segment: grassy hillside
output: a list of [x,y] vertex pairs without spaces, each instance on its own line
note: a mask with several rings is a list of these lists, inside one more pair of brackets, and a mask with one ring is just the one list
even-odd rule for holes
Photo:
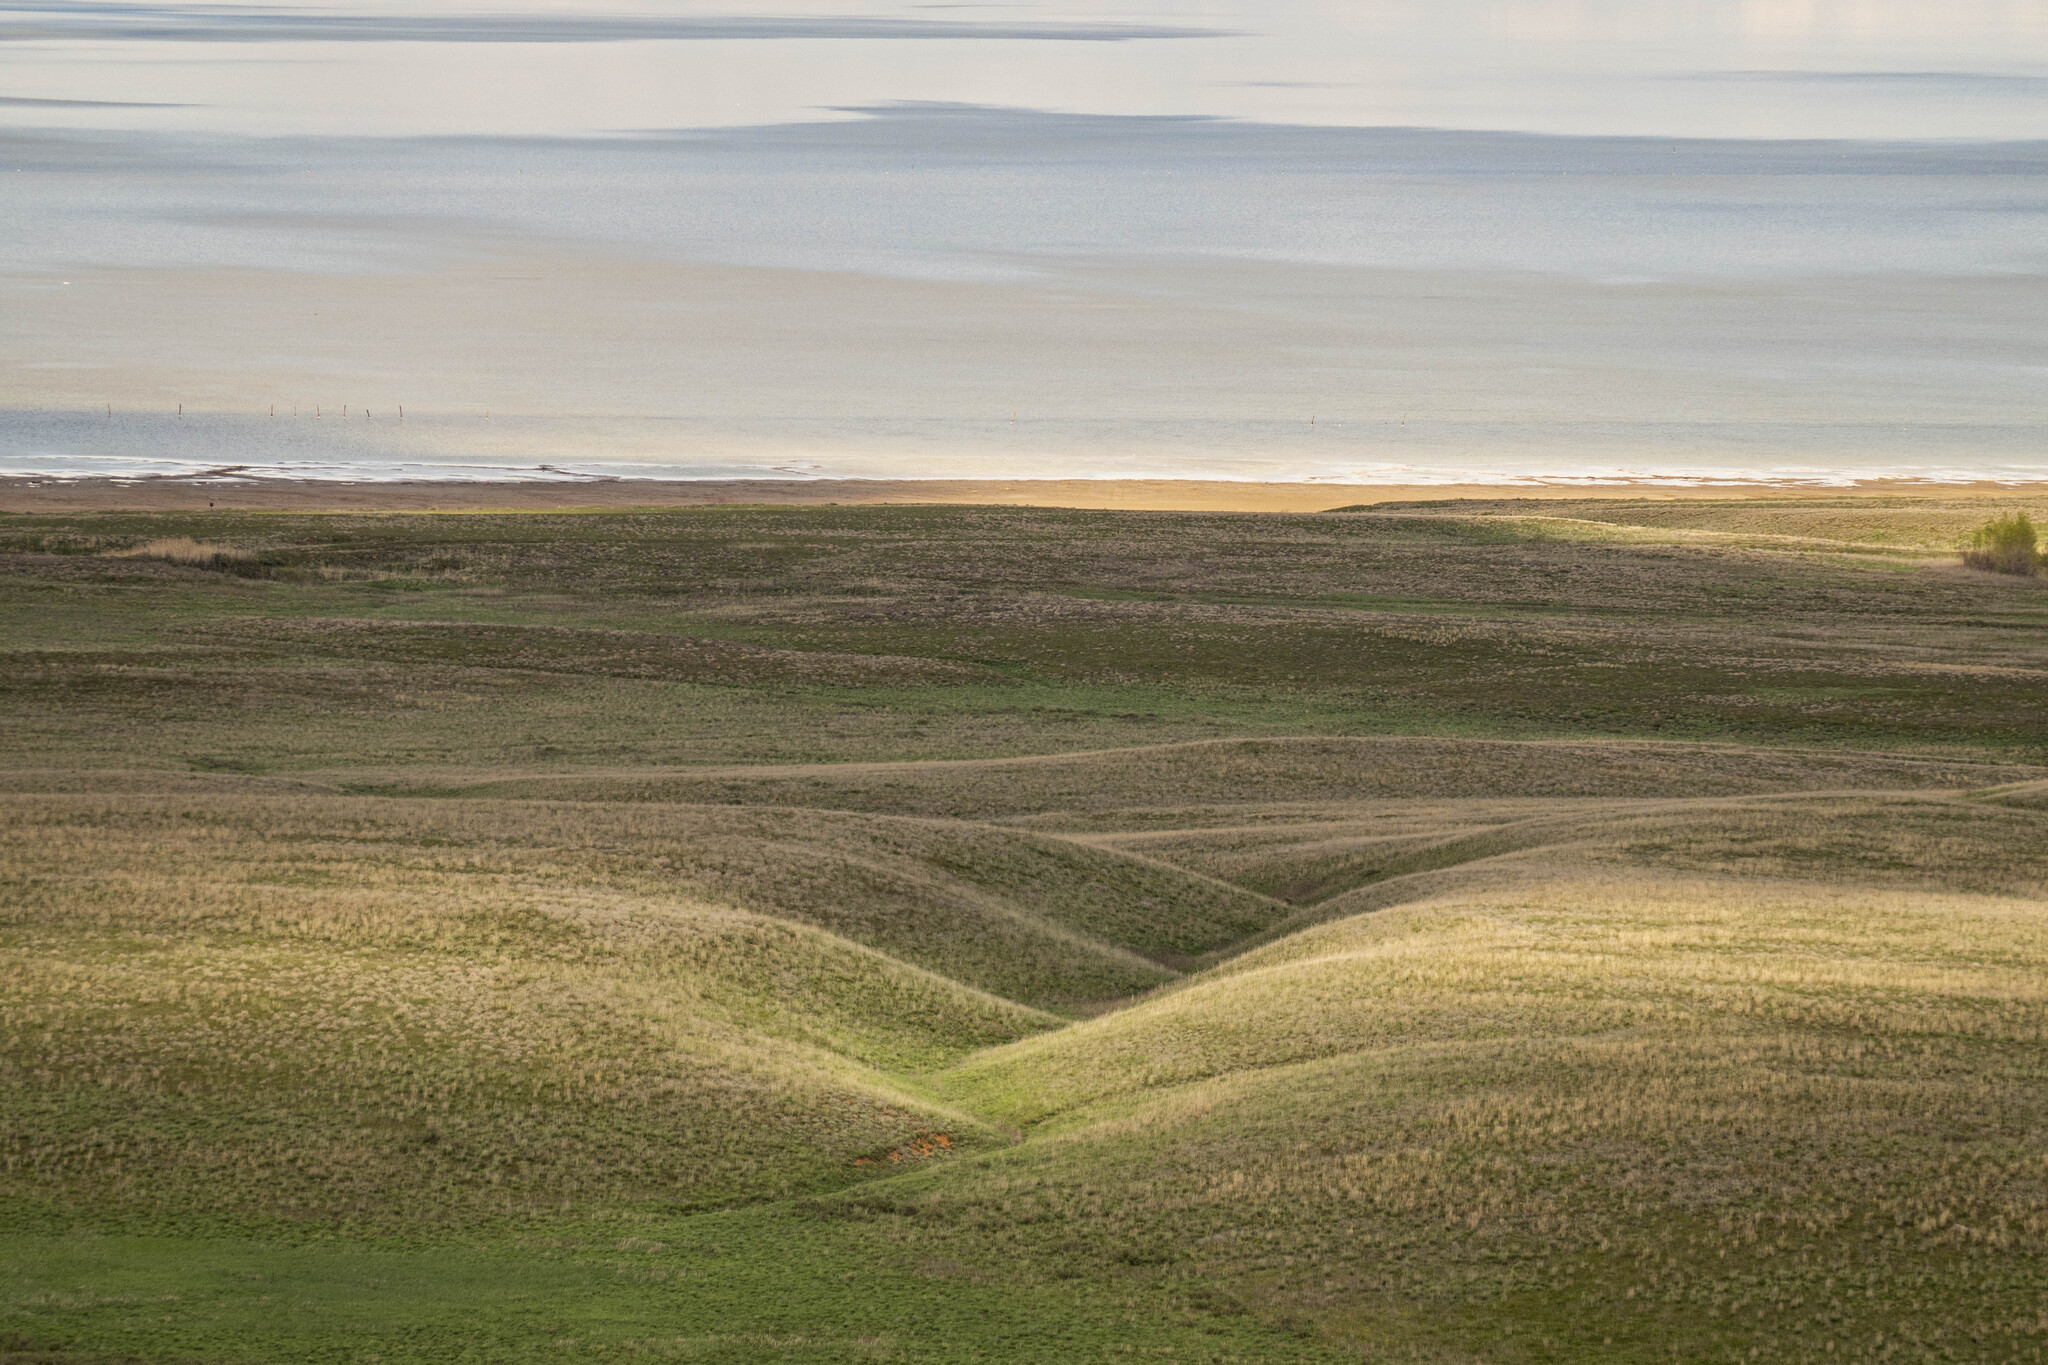
[[589,867],[590,853],[549,843],[572,832],[559,822],[405,818],[403,812],[183,798],[174,802],[45,798],[4,807],[5,1057],[11,1106],[9,1180],[17,1198],[138,1213],[345,1222],[397,1228],[566,1208],[613,1217],[646,1201],[673,1210],[836,1182],[849,1151],[883,1150],[935,1131],[1000,1142],[983,1124],[908,1096],[877,1068],[923,1064],[1054,1024],[1051,1018],[787,919],[691,898]]
[[[158,799],[39,795],[0,799],[0,826],[22,862],[17,895],[62,895],[94,908],[130,905],[144,886],[248,887],[268,914],[302,889],[357,887],[391,878],[408,890],[416,882],[486,901],[518,890],[536,895],[593,893],[735,907],[824,930],[1022,1002],[1081,1001],[1142,991],[1175,975],[1160,959],[1209,952],[1267,926],[1287,910],[1270,899],[1157,863],[1026,833],[963,824],[837,813],[709,807],[403,801],[265,794]],[[227,912],[212,890],[152,891]]]
[[978,1056],[947,1074],[949,1097],[1033,1129],[1032,1142],[985,1162],[846,1197],[943,1230],[987,1219],[1012,1226],[1015,1255],[1149,1258],[1251,1305],[1400,1359],[2030,1359],[2041,1344],[2048,1173],[2042,1152],[2044,971],[2040,901],[1635,874],[1590,876],[1553,863],[1275,944],[1231,974],[1108,1018]]
[[455,774],[414,772],[410,780],[440,782],[450,794],[794,805],[935,815],[1075,830],[1227,818],[1232,810],[1263,816],[1289,805],[1326,809],[1334,804],[1393,797],[1432,798],[1644,796],[1682,790],[1702,795],[1851,788],[1975,787],[2031,772],[2030,767],[1974,757],[1931,758],[1802,749],[1762,753],[1749,746],[1598,741],[1569,744],[1414,736],[1355,738],[1312,737],[1213,740],[1069,754],[934,762],[678,768],[640,766],[495,776],[471,786]]
[[[1480,860],[1459,880],[1377,913],[1343,918],[1236,958],[1218,972],[1117,1014],[976,1054],[945,1072],[942,1095],[1033,1133],[1026,1147],[855,1200],[946,1229],[995,1206],[1061,1228],[1058,1239],[1018,1236],[1020,1251],[1151,1257],[1324,1333],[1430,1359],[1463,1349],[1489,1358],[2030,1359],[2048,1332],[2037,1311],[2048,1292],[2048,1053],[2048,824],[1960,800],[1711,803],[1554,822],[1546,844]],[[1159,1152],[1200,1153],[1198,1161],[1160,1164]]]
[[1309,518],[870,507],[528,515],[6,517],[0,530],[0,1365],[374,1360],[1747,1362],[2041,1361],[2048,1299],[2048,584],[1965,573],[1951,555],[1983,503],[1845,500],[1404,504]]

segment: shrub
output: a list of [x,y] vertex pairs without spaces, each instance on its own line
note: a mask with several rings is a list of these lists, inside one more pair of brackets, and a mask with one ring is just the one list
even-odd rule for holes
[[2011,574],[2028,575],[2036,573],[2041,557],[2037,548],[2038,537],[2036,529],[2024,513],[2016,513],[1990,522],[1975,532],[1963,553],[1964,563],[1971,568]]

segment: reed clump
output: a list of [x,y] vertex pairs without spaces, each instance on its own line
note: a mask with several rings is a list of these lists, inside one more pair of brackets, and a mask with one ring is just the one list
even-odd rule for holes
[[1963,561],[1969,567],[1980,570],[2025,576],[2036,574],[2041,566],[2037,529],[2025,513],[2015,513],[1987,523],[1973,533],[1963,553]]

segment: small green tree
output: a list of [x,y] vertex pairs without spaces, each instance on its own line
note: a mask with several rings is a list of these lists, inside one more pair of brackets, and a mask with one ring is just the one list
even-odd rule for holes
[[1972,568],[2018,575],[2032,575],[2041,564],[2036,527],[2024,513],[2016,513],[1990,522],[1975,532],[1963,554],[1964,563]]

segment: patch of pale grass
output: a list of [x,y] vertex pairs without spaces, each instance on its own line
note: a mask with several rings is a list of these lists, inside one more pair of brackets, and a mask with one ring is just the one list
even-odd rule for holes
[[106,552],[109,557],[157,559],[188,566],[204,567],[222,563],[246,562],[253,557],[249,552],[236,548],[180,536],[155,538],[135,547]]

